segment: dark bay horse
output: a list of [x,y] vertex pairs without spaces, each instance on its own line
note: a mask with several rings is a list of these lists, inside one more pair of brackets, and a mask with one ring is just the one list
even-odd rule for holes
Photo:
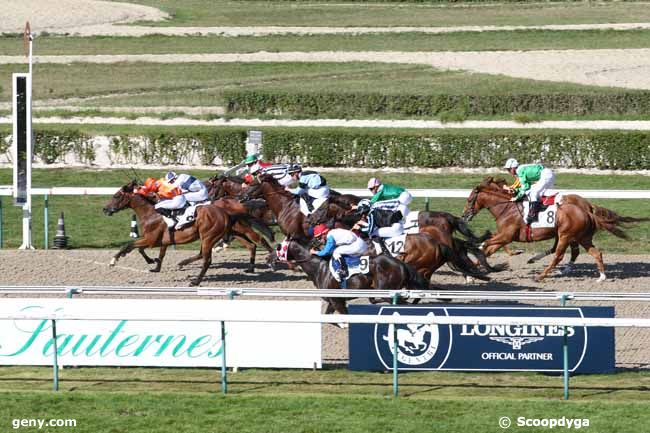
[[308,217],[307,217],[300,211],[300,207],[293,194],[285,190],[276,180],[272,175],[263,175],[259,177],[260,182],[250,187],[246,193],[247,198],[258,199],[262,197],[275,216],[278,224],[282,232],[289,237],[307,239],[311,237],[308,232],[309,225],[315,225],[322,222],[327,219],[338,219],[343,217],[349,210],[330,200],[323,206],[322,210],[318,210]]
[[[428,282],[410,266],[385,254],[369,258],[369,274],[355,274],[347,280],[347,289],[368,289],[391,290],[407,289],[414,290],[428,290]],[[287,252],[287,259],[300,267],[307,275],[317,289],[339,289],[340,285],[329,271],[329,260],[311,255],[309,248],[296,239],[289,238]],[[341,314],[347,314],[346,298],[324,298],[328,303],[326,314],[330,314],[335,311]],[[375,298],[370,300],[375,303]]]
[[469,220],[484,207],[495,217],[498,232],[482,244],[487,257],[503,246],[515,241],[530,242],[556,238],[555,256],[551,262],[536,279],[540,281],[561,261],[567,248],[572,244],[581,245],[595,260],[600,274],[598,282],[606,279],[602,254],[593,244],[593,236],[597,230],[603,229],[625,240],[627,236],[620,226],[624,223],[642,221],[632,218],[619,216],[614,212],[601,207],[597,214],[591,211],[592,207],[586,210],[584,203],[579,205],[574,197],[558,206],[556,218],[556,227],[528,229],[523,219],[523,203],[510,201],[511,195],[501,187],[505,181],[488,177],[472,190],[465,207],[463,217]]
[[[141,224],[143,233],[142,238],[129,242],[122,247],[109,263],[113,267],[120,258],[137,248],[149,264],[156,263],[155,272],[159,271],[168,246],[174,244],[183,244],[199,240],[201,244],[199,254],[179,262],[179,267],[203,258],[203,265],[198,276],[190,281],[190,285],[199,285],[211,263],[212,253],[212,248],[216,242],[231,234],[232,226],[232,220],[224,210],[212,205],[201,206],[197,208],[195,223],[181,230],[170,232],[162,216],[155,211],[154,204],[150,199],[140,194],[135,193],[134,189],[139,185],[134,180],[116,192],[102,211],[109,216],[123,209],[130,208],[135,212]],[[160,247],[159,257],[151,260],[144,252],[144,248]]]

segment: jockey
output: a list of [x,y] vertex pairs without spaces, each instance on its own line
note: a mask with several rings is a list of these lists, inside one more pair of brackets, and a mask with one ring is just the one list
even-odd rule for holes
[[405,189],[401,187],[389,184],[384,184],[377,178],[370,178],[366,187],[375,195],[370,199],[370,203],[373,208],[387,209],[399,214],[400,225],[394,223],[393,234],[379,235],[383,237],[396,236],[402,233],[404,218],[410,213],[408,206],[412,200],[411,194]]
[[244,177],[244,183],[242,187],[249,185],[255,180],[255,175],[259,173],[263,168],[268,167],[272,165],[272,163],[262,161],[258,154],[252,154],[248,155],[244,161],[248,169],[248,173]]
[[301,212],[305,215],[309,215],[319,208],[322,204],[326,202],[329,197],[330,190],[326,183],[325,178],[315,171],[302,171],[302,167],[298,166],[291,173],[292,180],[297,180],[299,185],[295,188],[284,187],[285,189],[295,195],[300,196],[301,200],[300,205]]
[[353,228],[359,228],[361,232],[366,234],[372,239],[380,244],[383,254],[391,255],[382,238],[392,237],[400,235],[403,231],[402,215],[400,210],[395,211],[379,207],[372,206],[370,200],[364,199],[357,204],[357,211],[363,218],[357,222]]
[[265,167],[261,169],[261,174],[267,174],[272,176],[281,186],[285,187],[289,186],[294,179],[291,174],[301,171],[301,168],[299,164],[272,164],[272,165]]
[[[175,188],[180,189],[182,195],[185,199],[186,203],[194,204],[207,201],[209,197],[207,188],[203,182],[188,174],[182,174],[178,175],[174,172],[168,172],[166,176]],[[180,229],[193,220],[193,215],[189,215],[183,214],[175,228]]]
[[164,216],[169,227],[171,228],[176,224],[176,220],[174,219],[173,210],[183,208],[186,203],[186,198],[182,193],[181,189],[175,186],[171,183],[176,177],[175,172],[168,172],[166,176],[156,181],[154,185],[156,189],[150,192],[155,192],[161,200],[155,205],[155,210]]
[[366,253],[368,248],[366,243],[351,230],[343,229],[330,229],[326,224],[317,224],[314,229],[314,238],[321,239],[327,234],[325,245],[322,250],[311,249],[310,252],[319,257],[325,257],[330,255],[339,265],[337,273],[340,278],[343,286],[348,275],[348,270],[346,261],[342,257],[343,255],[352,256],[360,256]]
[[[514,197],[510,201],[518,201],[527,196],[529,200],[529,211],[526,223],[529,224],[537,220],[539,212],[542,208],[541,201],[543,194],[546,190],[554,185],[555,176],[552,170],[540,164],[528,164],[520,165],[516,159],[511,158],[506,161],[504,168],[512,175],[516,177],[516,180],[512,187],[504,186],[505,189],[514,194]],[[517,187],[517,181],[521,184]]]

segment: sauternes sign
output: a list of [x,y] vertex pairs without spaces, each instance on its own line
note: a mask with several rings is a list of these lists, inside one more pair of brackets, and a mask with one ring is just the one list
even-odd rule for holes
[[[130,321],[62,320],[57,322],[56,345],[60,363],[70,365],[188,366],[220,366],[223,347],[220,324],[216,322]],[[316,324],[300,325],[269,323],[227,323],[227,338],[228,366],[310,368],[321,363],[320,325]],[[233,308],[258,309],[281,309],[288,315],[299,311],[304,314],[305,308],[313,310],[315,315],[320,314],[320,303],[316,301],[303,302],[251,301],[143,300],[99,300],[7,299],[0,303],[1,314],[84,311],[84,316],[92,317],[93,311],[118,312],[128,319],[130,311],[156,311],[156,316],[165,317],[165,312],[181,309],[200,312],[226,308],[231,312]],[[51,365],[54,348],[51,320],[0,320],[0,365]]]

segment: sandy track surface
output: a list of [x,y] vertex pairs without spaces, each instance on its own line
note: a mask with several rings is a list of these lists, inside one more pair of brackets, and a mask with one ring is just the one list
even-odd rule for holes
[[[225,63],[258,62],[371,62],[427,65],[444,70],[460,70],[530,79],[604,86],[644,89],[650,89],[650,49],[632,49],[626,50],[605,49],[601,50],[549,50],[518,52],[508,51],[464,52],[347,52],[343,51],[305,52],[206,54],[189,54],[85,55],[35,56],[35,63],[48,63],[65,64],[77,62],[102,63],[135,62],[174,63]],[[0,56],[0,64],[24,63],[24,56]]]
[[[116,268],[109,268],[107,264],[115,251],[102,250],[42,251],[22,251],[0,250],[0,285],[43,286],[93,286],[104,285],[142,287],[159,287],[164,286],[187,287],[189,280],[199,272],[199,264],[192,265],[181,271],[177,271],[174,264],[193,253],[189,251],[169,251],[162,272],[155,274],[148,271],[148,267],[136,252],[121,260]],[[542,264],[526,265],[524,256],[509,258],[499,255],[493,262],[510,261],[511,270],[495,275],[494,282],[465,285],[461,277],[445,268],[434,275],[433,282],[439,289],[462,290],[504,290],[623,292],[646,292],[650,284],[650,257],[639,255],[606,255],[607,272],[610,279],[602,283],[596,283],[597,272],[592,260],[583,254],[579,259],[576,271],[570,276],[555,275],[543,283],[533,282],[532,277],[541,270]],[[245,251],[229,250],[228,252],[215,254],[214,262],[207,274],[202,287],[314,288],[302,273],[285,270],[274,272],[262,265],[255,274],[244,274],[247,260]],[[622,367],[644,367],[650,364],[650,330],[620,328],[616,330],[617,364]],[[325,361],[332,362],[347,360],[347,332],[327,324],[324,328],[323,351]],[[630,302],[620,302],[615,304],[618,317],[650,318],[650,303]],[[262,262],[266,254],[260,254],[257,262]],[[592,302],[579,305],[598,305]],[[600,305],[614,305],[610,301]],[[367,303],[365,299],[353,302]]]

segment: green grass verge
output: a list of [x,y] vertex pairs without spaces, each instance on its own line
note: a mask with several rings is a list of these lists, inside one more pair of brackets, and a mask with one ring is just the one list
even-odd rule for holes
[[649,22],[650,12],[645,4],[632,2],[616,3],[592,2],[514,3],[499,3],[395,2],[365,2],[301,1],[295,2],[273,1],[157,0],[131,0],[127,3],[143,4],[163,9],[171,15],[171,19],[161,22],[145,23],[154,26],[329,26],[463,26],[486,25],[528,25]]
[[[122,54],[180,54],[233,53],[301,51],[329,51],[333,50],[350,51],[467,51],[504,50],[618,49],[643,48],[650,47],[650,30],[616,31],[612,30],[546,31],[527,31],[464,32],[444,34],[405,33],[393,34],[325,35],[273,35],[261,37],[179,36],[156,35],[141,37],[68,37],[44,36],[38,38],[36,48],[39,55],[99,55]],[[22,55],[24,51],[22,36],[0,37],[0,51],[5,55]]]
[[[127,211],[108,217],[102,213],[102,209],[107,203],[110,197],[94,196],[49,196],[48,201],[48,226],[50,247],[56,230],[58,216],[63,211],[65,215],[66,229],[71,248],[116,248],[129,240],[131,212]],[[409,188],[471,188],[477,185],[484,176],[483,174],[439,174],[387,173],[379,171],[359,173],[331,172],[325,173],[329,184],[336,188],[361,188],[370,176],[380,176],[385,182],[399,184]],[[66,168],[62,169],[38,169],[33,172],[33,187],[75,186],[117,187],[128,182],[133,173],[127,170],[82,170]],[[621,175],[609,176],[558,174],[555,187],[565,189],[650,189],[650,177]],[[598,233],[595,239],[596,245],[607,253],[650,254],[650,224],[641,224],[628,230],[631,239],[624,241],[606,233]],[[3,243],[5,248],[17,248],[21,243],[21,208],[11,206],[10,198],[3,198]],[[643,200],[610,200],[600,199],[593,202],[625,215],[643,217],[650,214],[650,204]],[[44,248],[45,202],[43,196],[33,196],[33,243],[38,248]],[[466,199],[433,198],[429,202],[430,209],[447,211],[461,216]],[[471,222],[471,227],[478,232],[488,229],[494,230],[495,224],[488,212],[483,211]],[[141,178],[162,176],[165,170],[137,170]],[[0,184],[11,184],[11,171],[3,168],[0,172]],[[205,180],[216,172],[212,171],[190,170],[191,174]],[[528,251],[537,251],[547,247],[546,243],[523,244]],[[414,210],[425,210],[426,203],[424,199],[416,199],[410,207]]]
[[61,393],[51,394],[51,368],[3,367],[0,371],[0,395],[4,403],[0,409],[0,420],[3,430],[10,431],[14,419],[53,418],[77,420],[76,427],[56,431],[75,432],[258,432],[428,432],[461,433],[469,431],[499,431],[498,422],[501,416],[509,416],[514,424],[508,431],[535,432],[548,431],[544,428],[516,427],[517,417],[588,419],[590,433],[637,432],[650,421],[647,409],[649,376],[644,372],[572,377],[572,401],[562,402],[562,377],[531,374],[412,373],[400,375],[400,398],[392,399],[391,374],[349,372],[343,369],[318,371],[264,370],[246,370],[229,375],[229,396],[220,395],[218,371],[202,369],[126,369],[86,368],[61,371]]
[[[344,63],[189,63],[177,64],[121,63],[112,65],[81,63],[67,65],[39,64],[37,75],[33,83],[34,101],[41,101],[56,98],[84,98],[70,101],[69,105],[98,106],[214,106],[223,104],[222,91],[243,87],[249,90],[260,89],[296,92],[339,92],[405,94],[497,95],[515,93],[551,94],[556,93],[581,94],[617,94],[621,89],[520,79],[482,74],[473,74],[457,71],[439,71],[423,65],[404,65],[356,62]],[[14,65],[0,65],[0,80],[10,82],[10,75],[23,67]],[[0,88],[0,100],[11,101],[11,85]]]

